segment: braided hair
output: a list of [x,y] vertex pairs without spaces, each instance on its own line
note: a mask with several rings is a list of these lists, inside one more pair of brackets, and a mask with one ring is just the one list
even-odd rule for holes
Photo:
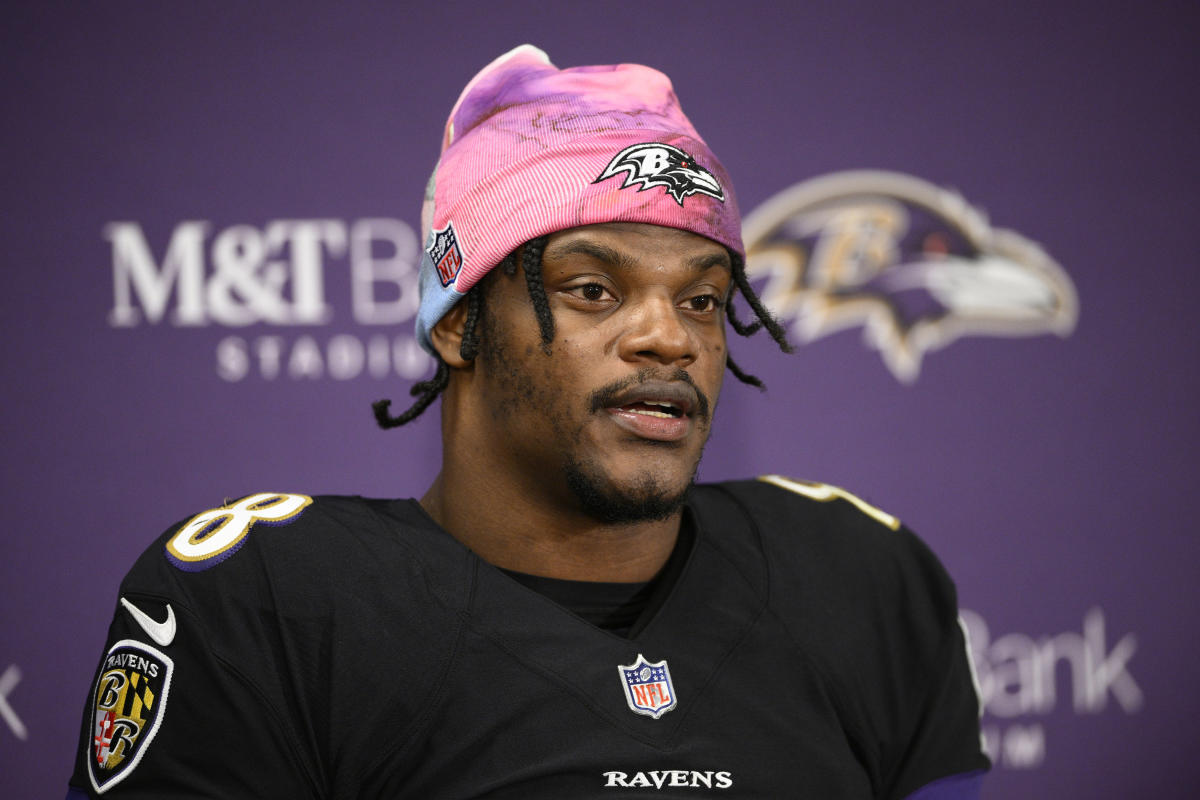
[[[519,261],[523,269],[528,291],[539,326],[543,352],[549,355],[555,334],[555,326],[542,276],[542,257],[547,241],[544,235],[525,243],[503,259],[498,266],[508,275],[514,275]],[[781,325],[762,303],[746,276],[744,259],[731,251],[732,273],[735,286],[750,306],[756,317],[753,323],[744,323],[737,315],[731,297],[725,308],[731,327],[741,336],[747,337],[764,328],[784,352],[793,352]],[[386,398],[372,404],[376,422],[383,430],[401,426],[418,417],[446,388],[449,382],[449,367],[436,353],[437,366],[435,374],[428,380],[414,384],[409,393],[418,399],[403,413],[393,417],[389,412],[391,401]],[[459,355],[465,360],[473,360],[479,352],[478,323],[483,310],[482,283],[477,283],[465,295],[467,306]],[[763,390],[766,386],[761,379],[742,370],[727,353],[726,366],[739,381]]]

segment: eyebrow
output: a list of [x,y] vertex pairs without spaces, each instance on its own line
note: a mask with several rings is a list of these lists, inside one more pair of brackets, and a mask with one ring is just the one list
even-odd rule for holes
[[[582,255],[590,257],[614,267],[625,269],[632,269],[639,265],[634,259],[615,249],[597,242],[580,239],[560,245],[554,246],[547,250],[544,256],[554,259],[575,255]],[[723,250],[693,257],[687,260],[686,265],[696,272],[703,272],[715,266],[724,266],[732,271],[732,264],[727,251]]]

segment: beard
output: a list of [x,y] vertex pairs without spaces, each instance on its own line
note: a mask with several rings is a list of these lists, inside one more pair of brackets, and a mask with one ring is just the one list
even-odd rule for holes
[[[689,476],[682,486],[665,484],[656,472],[648,470],[634,476],[623,486],[617,485],[596,461],[567,457],[564,472],[567,484],[586,514],[603,523],[618,524],[666,519],[681,508],[688,492],[694,483],[700,459],[698,454]],[[588,410],[594,414],[606,408],[619,393],[630,387],[654,378],[686,382],[696,391],[696,423],[708,428],[711,421],[711,404],[704,392],[699,389],[686,371],[679,368],[668,374],[652,369],[642,369],[637,375],[612,383],[594,391],[589,399]],[[647,441],[644,446],[673,448],[673,443]]]
[[688,491],[694,483],[695,469],[685,486],[681,489],[663,486],[649,471],[639,475],[627,486],[615,486],[596,462],[568,459],[564,469],[567,485],[579,502],[582,511],[597,521],[608,524],[622,524],[666,519],[679,510],[683,505]]
[[[500,427],[535,408],[542,419],[543,431],[539,438],[558,442],[560,462],[556,465],[564,478],[567,489],[583,514],[605,524],[623,524],[666,519],[681,509],[695,478],[700,458],[698,452],[686,480],[669,480],[650,468],[618,481],[600,458],[588,455],[584,430],[588,423],[620,393],[631,386],[652,379],[687,382],[696,392],[696,424],[703,427],[706,439],[711,420],[712,403],[684,369],[643,368],[637,374],[595,389],[582,404],[581,413],[571,414],[564,409],[562,396],[548,377],[536,374],[544,364],[531,348],[525,351],[526,359],[533,355],[534,363],[513,357],[521,349],[512,346],[502,327],[485,306],[481,310],[479,325],[483,330],[477,360],[486,363],[499,388],[490,405],[493,420]],[[676,443],[645,441],[645,447],[675,448]],[[546,357],[552,354],[543,348]]]

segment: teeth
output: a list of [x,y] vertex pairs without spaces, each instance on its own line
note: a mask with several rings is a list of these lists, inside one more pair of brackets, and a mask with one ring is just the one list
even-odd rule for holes
[[677,419],[683,417],[684,413],[681,407],[670,401],[661,401],[640,399],[622,407],[624,411],[657,418],[670,419]]
[[632,409],[634,413],[660,418],[674,418],[674,416],[668,413],[656,411],[637,409]]

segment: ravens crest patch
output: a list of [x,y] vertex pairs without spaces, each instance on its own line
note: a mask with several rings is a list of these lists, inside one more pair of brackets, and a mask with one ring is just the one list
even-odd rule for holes
[[172,660],[154,647],[134,640],[121,640],[112,646],[103,659],[101,670],[91,701],[93,733],[87,755],[89,776],[96,793],[103,793],[127,777],[143,758],[161,724],[167,703],[173,668]]

